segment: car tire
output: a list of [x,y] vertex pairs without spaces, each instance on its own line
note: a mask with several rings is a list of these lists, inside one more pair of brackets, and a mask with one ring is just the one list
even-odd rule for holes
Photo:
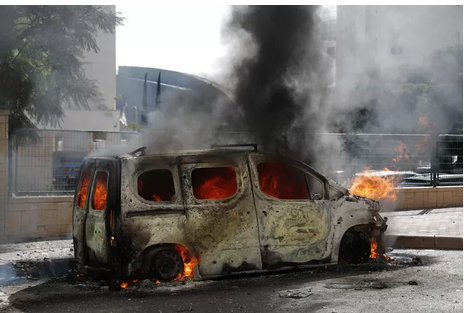
[[167,282],[175,280],[178,276],[182,276],[184,269],[184,265],[183,260],[179,253],[173,247],[167,246],[163,246],[151,250],[147,253],[144,264],[144,271],[146,278],[163,282]]
[[339,257],[342,262],[341,263],[355,264],[359,264],[365,262],[369,259],[370,253],[370,249],[371,245],[369,240],[365,233],[361,231],[349,231],[344,234],[340,246],[340,250]]

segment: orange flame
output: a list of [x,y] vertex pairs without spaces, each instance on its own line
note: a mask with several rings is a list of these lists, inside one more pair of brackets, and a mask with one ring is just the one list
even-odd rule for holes
[[78,198],[78,206],[82,208],[84,207],[87,195],[87,193],[89,185],[90,177],[90,172],[91,171],[87,170],[83,172],[83,174],[81,184],[80,189],[79,187],[78,195],[77,200]]
[[395,151],[399,156],[395,158],[392,159],[393,162],[399,162],[404,159],[408,164],[410,164],[409,151],[408,153],[407,145],[404,143],[400,141],[396,147],[395,146]]
[[120,287],[124,289],[128,288],[128,287],[133,285],[137,283],[139,281],[137,280],[133,280],[129,282],[122,282],[120,285]]
[[379,258],[380,254],[380,253],[377,252],[378,247],[378,243],[376,242],[375,238],[370,238],[371,250],[369,258],[374,259],[375,259]]
[[388,260],[390,261],[395,259],[392,257],[387,256],[386,254],[382,254],[378,252],[378,244],[375,238],[373,237],[370,238],[371,249],[369,258],[372,259],[382,259]]
[[260,187],[264,193],[273,197],[281,199],[308,199],[309,197],[305,179],[303,175],[297,175],[295,169],[291,167],[276,163],[260,163],[257,168],[259,173]]
[[[391,201],[396,201],[397,197],[398,191],[395,187],[396,183],[394,177],[383,177],[372,174],[369,170],[369,168],[366,168],[361,175],[354,178],[351,183],[350,193],[359,196],[369,198],[376,200],[385,199]],[[384,171],[391,171],[387,168],[384,168]]]
[[[203,172],[206,177],[199,178],[204,181],[199,183],[199,187],[195,186],[194,190],[194,194],[195,198],[200,199],[224,199],[233,196],[237,190],[237,186],[235,170],[231,167],[226,168],[210,169],[210,172],[205,171]],[[214,177],[210,175],[214,173]]]
[[93,208],[96,210],[104,210],[106,205],[107,199],[107,174],[104,172],[99,172],[96,178],[96,185],[94,197],[93,202]]
[[431,141],[430,141],[433,131],[435,124],[430,124],[427,119],[426,117],[420,117],[419,120],[418,124],[424,128],[426,129],[428,135],[422,138],[415,146],[416,150],[420,153],[424,153],[431,150],[432,146]]
[[159,197],[155,192],[152,197],[153,201],[159,202],[162,201],[161,197]]
[[180,280],[186,277],[194,277],[194,270],[196,265],[199,264],[200,260],[200,256],[194,257],[191,256],[189,252],[184,246],[180,245],[175,245],[174,247],[182,257],[184,264],[184,271],[183,275],[181,274],[178,275],[175,280],[176,281]]
[[426,128],[430,128],[432,126],[428,123],[428,119],[425,117],[419,117],[419,122],[418,122],[420,126],[422,126]]

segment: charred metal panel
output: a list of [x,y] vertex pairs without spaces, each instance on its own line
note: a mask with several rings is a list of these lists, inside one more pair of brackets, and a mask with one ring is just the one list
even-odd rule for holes
[[84,246],[85,238],[85,232],[84,228],[86,217],[86,212],[84,208],[78,208],[76,205],[73,212],[73,230],[75,259],[80,263],[85,264],[85,250]]
[[85,229],[88,258],[91,263],[104,264],[109,262],[109,239],[107,235],[107,231],[105,217],[105,211],[97,211],[90,209],[87,215],[86,222],[86,229]]
[[[118,180],[119,170],[117,170],[118,164],[117,160],[113,158],[97,158],[95,162],[96,164],[96,169],[93,174],[90,184],[91,186],[87,201],[87,214],[85,222],[85,241],[87,250],[86,253],[90,264],[108,267],[111,265],[110,245],[111,239],[109,225],[110,210],[114,210],[120,203],[117,203],[118,195]],[[106,189],[106,204],[104,210],[94,210],[92,202],[95,191],[95,180],[99,172],[104,172],[107,174]]]
[[[195,249],[201,256],[201,261],[199,265],[199,271],[202,277],[214,277],[225,273],[262,268],[258,237],[258,230],[250,183],[246,156],[230,154],[221,156],[198,158],[198,156],[185,157],[181,159],[183,190],[187,219],[185,234],[190,239]],[[235,195],[227,199],[215,200],[198,200],[193,196],[191,174],[194,169],[200,167],[228,167],[233,166],[236,174],[237,190]]]
[[[75,259],[82,264],[86,264],[87,262],[85,240],[85,223],[87,215],[89,196],[90,192],[90,188],[88,188],[85,202],[82,208],[78,206],[78,195],[79,189],[76,189],[73,201],[73,239],[74,251]],[[79,173],[80,173],[79,180],[79,184],[78,188],[80,188],[81,180],[83,179],[82,175],[88,170],[90,170],[90,177],[93,177],[93,173],[94,161],[91,159],[85,159],[82,163]]]
[[[192,255],[196,255],[184,234],[184,230],[186,222],[186,217],[181,192],[178,169],[175,162],[175,158],[152,156],[140,158],[133,157],[121,159],[121,197],[122,233],[121,244],[123,245],[122,254],[122,260],[124,265],[126,265],[126,275],[130,274],[131,271],[136,269],[132,263],[139,258],[141,252],[150,247],[162,243],[171,243],[180,244],[188,248]],[[141,174],[152,169],[166,169],[170,170],[173,176],[175,195],[173,201],[158,202],[145,200],[138,195],[137,186],[137,177]]]
[[263,266],[268,267],[273,267],[290,263],[306,263],[312,261],[325,259],[330,255],[331,251],[329,243],[331,224],[330,207],[328,201],[290,200],[283,200],[271,197],[263,193],[260,188],[258,173],[256,167],[257,162],[264,161],[268,162],[273,160],[263,156],[255,155],[250,157],[253,189],[257,211]]
[[371,224],[373,228],[378,228],[382,234],[386,228],[386,222],[378,213],[380,209],[380,206],[378,202],[373,200],[350,195],[341,198],[333,204],[332,215],[334,223],[333,247],[332,262],[338,262],[339,251],[341,240],[346,231],[352,227],[358,225],[367,225]]

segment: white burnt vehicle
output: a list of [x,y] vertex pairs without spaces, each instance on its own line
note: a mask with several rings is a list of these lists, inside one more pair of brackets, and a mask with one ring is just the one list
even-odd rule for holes
[[141,276],[160,281],[178,280],[186,276],[207,279],[235,273],[252,272],[299,266],[317,267],[336,264],[340,262],[359,263],[369,259],[372,244],[380,244],[378,252],[382,252],[382,240],[387,221],[379,215],[380,205],[377,201],[351,195],[347,190],[302,162],[292,159],[258,152],[256,144],[239,146],[218,146],[208,150],[146,155],[144,147],[123,156],[87,157],[81,165],[79,183],[75,196],[73,215],[73,233],[75,260],[78,270],[87,273],[94,271],[111,275],[118,282]]

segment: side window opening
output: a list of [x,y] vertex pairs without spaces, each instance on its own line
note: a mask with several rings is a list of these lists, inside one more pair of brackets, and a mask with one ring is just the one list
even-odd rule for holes
[[98,172],[95,179],[94,184],[94,192],[92,202],[92,208],[95,210],[104,210],[106,206],[107,202],[107,190],[108,174],[105,172]]
[[306,177],[311,201],[312,200],[322,200],[324,194],[323,189],[323,185],[320,180],[319,180],[313,176],[306,173]]
[[173,201],[175,196],[175,189],[174,185],[173,176],[170,170],[166,169],[153,169],[145,172],[138,176],[137,184],[138,194],[144,199],[150,201],[158,202],[163,201]]
[[89,186],[91,170],[84,170],[82,173],[79,184],[79,186],[76,201],[76,205],[79,207],[83,208],[85,204]]
[[257,165],[260,187],[261,191],[270,196],[275,198],[282,199],[305,200],[309,200],[309,197],[305,174],[293,166],[277,163],[263,162]]
[[305,173],[293,166],[287,164],[267,162],[261,162],[257,166],[260,188],[263,193],[275,198],[287,200],[318,200],[322,199],[322,183],[314,177]]
[[212,168],[195,168],[192,172],[192,181],[194,197],[197,199],[224,199],[233,196],[237,191],[237,183],[235,169],[232,167],[216,167]]

